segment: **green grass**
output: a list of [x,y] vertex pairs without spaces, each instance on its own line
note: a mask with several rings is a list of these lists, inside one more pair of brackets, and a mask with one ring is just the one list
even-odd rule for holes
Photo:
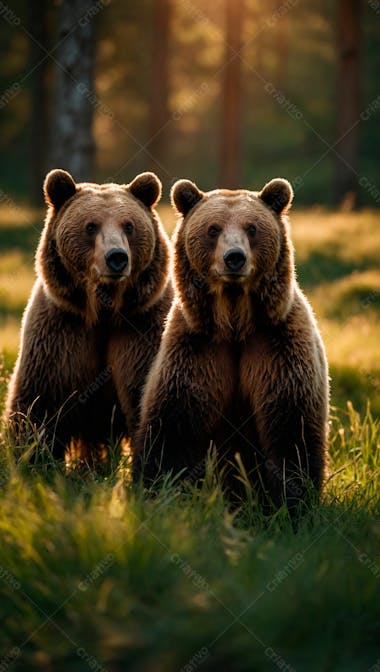
[[[255,505],[232,512],[224,498],[211,460],[201,489],[181,489],[167,479],[153,500],[128,484],[128,470],[114,468],[106,478],[92,471],[65,473],[64,466],[47,459],[39,466],[25,458],[16,463],[4,438],[0,463],[0,670],[147,672],[203,671],[246,672],[281,670],[304,672],[376,672],[380,667],[380,497],[380,434],[379,213],[370,212],[344,214],[316,210],[293,213],[292,222],[300,281],[314,307],[327,346],[332,378],[330,477],[320,503],[313,502],[294,530],[284,509],[267,519]],[[6,370],[0,380],[0,398],[5,397],[8,371],[17,353],[19,321],[33,281],[33,249],[41,227],[35,212],[0,213],[0,342]],[[169,231],[175,222],[170,210],[163,206],[162,214]]]
[[0,504],[1,565],[0,570],[0,649],[5,655],[17,647],[12,670],[123,670],[155,672],[188,669],[198,659],[197,670],[276,670],[275,659],[297,671],[364,671],[374,664],[379,654],[380,619],[379,584],[380,577],[379,540],[379,423],[367,415],[361,420],[350,406],[347,417],[332,418],[331,462],[334,470],[321,503],[311,507],[294,532],[285,510],[266,520],[256,507],[229,512],[210,462],[202,489],[181,492],[167,480],[153,501],[126,485],[120,472],[115,471],[105,480],[92,473],[64,475],[59,465],[34,466],[26,462],[16,465],[9,456],[3,465]]

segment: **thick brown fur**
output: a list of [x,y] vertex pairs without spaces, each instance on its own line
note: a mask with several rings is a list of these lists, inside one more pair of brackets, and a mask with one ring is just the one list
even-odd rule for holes
[[[48,211],[36,257],[37,279],[23,318],[19,356],[10,382],[4,417],[16,441],[21,443],[30,424],[50,443],[54,456],[61,457],[69,446],[80,447],[80,455],[93,455],[112,438],[130,436],[137,423],[141,390],[151,362],[158,349],[164,323],[172,298],[172,288],[168,279],[169,243],[154,207],[161,195],[161,184],[153,173],[144,173],[136,177],[129,185],[76,183],[66,171],[54,170],[47,175],[44,188]],[[127,267],[116,273],[108,268],[106,254],[116,249],[128,255]]]
[[[134,448],[135,477],[139,478],[142,471],[147,485],[164,471],[178,472],[183,469],[185,478],[199,476],[210,442],[214,444],[233,491],[238,491],[238,481],[230,468],[238,453],[251,484],[269,501],[279,507],[284,501],[292,508],[304,497],[310,481],[319,493],[323,484],[326,460],[329,387],[325,351],[313,313],[296,280],[291,239],[286,213],[294,194],[287,180],[274,179],[260,192],[219,190],[203,194],[192,182],[181,180],[172,189],[172,201],[180,215],[174,239],[174,269],[176,295],[158,353],[148,377],[142,401],[141,422]],[[232,250],[238,249],[246,260],[241,272],[230,272],[225,258]]]

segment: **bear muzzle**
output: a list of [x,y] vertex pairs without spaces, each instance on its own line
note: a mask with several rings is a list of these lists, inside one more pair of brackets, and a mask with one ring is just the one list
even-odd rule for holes
[[120,275],[128,265],[129,258],[127,253],[124,249],[120,248],[113,248],[106,253],[105,256],[106,265],[112,273]]
[[245,252],[240,248],[232,248],[227,251],[223,256],[224,265],[229,273],[239,274],[239,273],[244,267],[246,265],[247,259]]
[[120,247],[111,247],[98,258],[93,267],[93,278],[96,284],[100,282],[112,283],[125,280],[131,275],[131,259],[127,249]]
[[241,248],[229,248],[224,254],[217,258],[217,260],[211,270],[217,282],[239,284],[246,281],[251,278],[254,271],[254,266],[252,262],[252,258],[247,256],[246,252]]

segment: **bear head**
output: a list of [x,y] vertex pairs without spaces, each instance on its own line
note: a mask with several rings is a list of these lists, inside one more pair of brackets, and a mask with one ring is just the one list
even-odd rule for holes
[[129,293],[130,307],[137,306],[141,308],[152,300],[154,294],[161,291],[167,277],[168,249],[166,237],[154,208],[161,195],[161,183],[154,173],[141,173],[129,185],[81,183],[77,184],[67,171],[56,169],[47,174],[44,184],[44,191],[48,212],[36,259],[37,272],[42,279],[47,293],[64,308],[84,315],[89,323],[96,321],[101,310],[106,308],[120,310],[125,298]]
[[229,297],[232,303],[244,295],[250,303],[250,309],[245,312],[252,318],[251,306],[255,306],[255,314],[275,323],[285,318],[290,307],[294,290],[294,273],[293,250],[288,229],[286,214],[294,195],[288,180],[278,178],[272,180],[259,192],[244,190],[216,190],[204,193],[190,180],[180,180],[174,184],[171,194],[172,203],[180,216],[174,239],[175,253],[175,275],[177,291],[187,317],[194,327],[199,328],[207,321],[206,312],[210,313],[210,304],[215,296]]

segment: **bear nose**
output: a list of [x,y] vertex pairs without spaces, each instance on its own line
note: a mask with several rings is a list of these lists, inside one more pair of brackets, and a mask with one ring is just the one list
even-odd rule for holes
[[128,263],[128,255],[124,249],[120,248],[114,248],[105,253],[105,260],[108,267],[111,271],[119,273],[124,270]]
[[224,262],[228,269],[235,272],[240,270],[245,265],[246,261],[246,256],[244,252],[239,248],[234,248],[229,250],[224,254],[223,258]]

